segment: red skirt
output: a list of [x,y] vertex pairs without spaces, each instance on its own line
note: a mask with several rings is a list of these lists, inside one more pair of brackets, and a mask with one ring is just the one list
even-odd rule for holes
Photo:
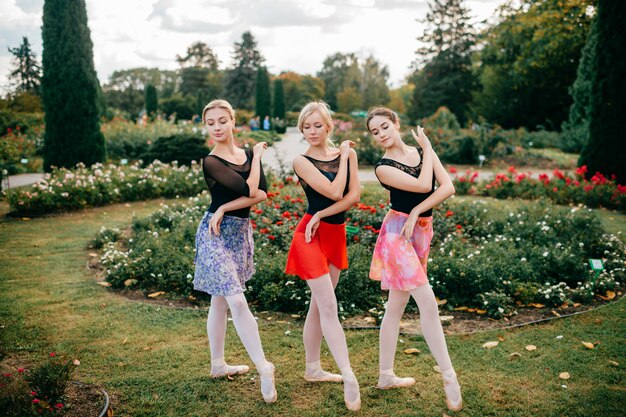
[[348,265],[345,223],[339,224],[332,224],[321,221],[315,234],[309,243],[305,243],[305,229],[312,216],[307,213],[302,218],[295,231],[288,255],[285,273],[291,275],[296,275],[305,280],[316,278],[329,273],[329,263],[340,269],[346,269]]

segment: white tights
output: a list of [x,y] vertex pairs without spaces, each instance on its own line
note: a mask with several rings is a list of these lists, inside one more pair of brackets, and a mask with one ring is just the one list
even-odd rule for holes
[[208,315],[207,326],[207,331],[210,345],[212,365],[224,366],[224,347],[226,331],[228,309],[231,309],[231,314],[235,328],[249,356],[257,368],[263,368],[267,365],[261,342],[256,321],[250,311],[244,294],[238,294],[230,296],[213,296],[211,302]]
[[430,350],[442,372],[450,370],[452,366],[439,316],[437,301],[430,285],[426,284],[410,291],[390,290],[385,314],[381,324],[380,337],[380,369],[381,373],[393,371],[400,322],[410,295],[414,298],[418,306],[420,314],[420,323],[422,332]]

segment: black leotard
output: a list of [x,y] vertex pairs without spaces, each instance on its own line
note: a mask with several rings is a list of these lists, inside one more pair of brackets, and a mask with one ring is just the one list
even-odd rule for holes
[[[383,183],[379,177],[379,181],[384,188],[390,190],[391,209],[408,214],[410,214],[411,210],[426,199],[434,192],[435,180],[433,175],[433,179],[431,191],[424,193],[419,193],[402,190],[395,188]],[[418,165],[413,167],[388,158],[382,158],[376,165],[375,169],[382,165],[388,165],[400,170],[416,178],[418,178],[422,168],[424,152],[421,147],[417,147],[420,157],[420,161]],[[428,217],[432,215],[432,209],[430,209],[422,214],[421,212],[419,217]]]
[[[307,212],[312,215],[334,204],[335,201],[319,193],[312,187],[307,184],[296,172],[307,198],[308,203]],[[340,161],[340,155],[330,161],[321,161],[306,155],[302,155],[307,159],[327,178],[332,182],[335,178],[339,169]],[[320,220],[332,224],[340,224],[345,222],[345,211],[326,217]],[[348,160],[346,183],[343,194],[344,196],[348,193],[349,189],[350,168]]]
[[[246,181],[250,174],[253,155],[252,150],[245,150],[246,156],[246,161],[243,165],[234,164],[216,155],[207,155],[203,160],[203,169],[204,177],[210,191],[212,199],[209,211],[214,212],[222,205],[243,196],[250,197],[250,190]],[[249,217],[250,207],[227,212],[227,215],[243,218]],[[261,165],[259,184],[258,188],[266,192],[267,186],[263,170]]]

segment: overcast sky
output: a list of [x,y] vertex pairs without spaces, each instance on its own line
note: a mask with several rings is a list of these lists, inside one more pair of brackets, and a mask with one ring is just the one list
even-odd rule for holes
[[[424,18],[428,8],[426,0],[258,0],[254,1],[234,0],[86,0],[89,26],[94,47],[94,60],[100,82],[105,84],[113,71],[145,66],[166,69],[177,69],[175,55],[185,53],[187,46],[196,41],[205,42],[216,52],[223,68],[229,67],[233,42],[240,41],[242,33],[247,30],[251,31],[271,73],[276,74],[287,70],[313,75],[320,70],[325,57],[336,52],[355,52],[362,56],[373,55],[390,69],[390,84],[396,86],[400,84],[408,72],[418,46],[416,38],[423,32],[423,25],[415,20]],[[40,62],[42,49],[41,32],[43,0],[0,0],[0,92],[6,94],[12,56],[6,48],[19,46],[23,36],[27,36]],[[477,21],[491,17],[503,0],[466,0],[465,3]]]

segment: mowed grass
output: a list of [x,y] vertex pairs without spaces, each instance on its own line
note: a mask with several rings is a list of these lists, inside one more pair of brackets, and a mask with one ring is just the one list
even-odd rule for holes
[[[24,220],[3,217],[0,221],[0,352],[37,362],[52,350],[81,361],[76,371],[76,379],[103,385],[112,396],[115,415],[125,416],[346,416],[341,384],[313,384],[303,381],[304,362],[301,319],[281,322],[265,320],[268,314],[256,313],[267,357],[276,364],[279,401],[271,406],[262,402],[256,371],[227,381],[209,378],[210,359],[206,334],[206,311],[183,310],[130,301],[97,284],[87,266],[89,256],[88,243],[101,226],[125,227],[134,215],[145,216],[159,207],[159,200],[92,209],[66,215]],[[359,415],[368,416],[494,416],[621,416],[626,392],[624,381],[626,362],[626,302],[622,300],[589,313],[516,329],[447,337],[451,356],[463,388],[465,409],[458,413],[447,412],[441,378],[433,369],[435,363],[422,337],[401,335],[396,358],[396,372],[402,376],[414,376],[418,383],[409,389],[384,391],[376,390],[378,362],[378,333],[374,331],[346,331],[347,340],[354,370],[361,384],[363,407]],[[229,322],[226,349],[228,362],[252,365],[234,330]],[[332,358],[325,347],[322,362],[327,369],[337,371]],[[495,349],[483,349],[482,343],[503,338]],[[619,215],[609,224],[624,230],[624,217]],[[416,347],[423,352],[418,355],[407,355],[402,352],[406,347]],[[593,350],[585,349],[581,341],[599,342]],[[560,372],[570,372],[571,380],[558,379]],[[530,352],[524,349],[529,344],[537,345],[537,350]],[[521,358],[510,360],[509,354],[519,352]],[[1,202],[0,213],[7,213],[6,204]]]

